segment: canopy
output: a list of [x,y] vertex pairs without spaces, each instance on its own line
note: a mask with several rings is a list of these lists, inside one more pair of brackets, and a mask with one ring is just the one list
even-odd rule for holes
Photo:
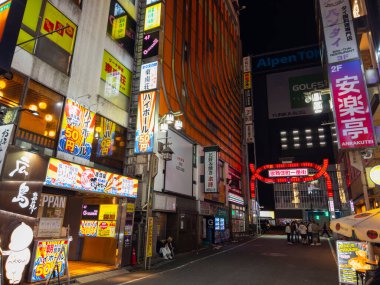
[[371,242],[376,243],[380,243],[380,208],[376,209],[370,210],[369,211],[354,215],[348,216],[333,220],[330,223],[330,229],[334,232],[348,237],[352,237],[353,231],[359,240]]

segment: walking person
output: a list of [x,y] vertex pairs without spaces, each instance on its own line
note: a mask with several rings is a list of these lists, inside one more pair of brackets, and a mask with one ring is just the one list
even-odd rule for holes
[[312,246],[319,245],[320,245],[319,238],[319,225],[315,222],[314,221],[311,223],[312,237],[312,244],[311,244]]
[[295,242],[296,234],[296,222],[294,221],[292,221],[290,226],[291,228],[291,242],[293,243]]
[[285,230],[286,235],[287,233],[287,240],[288,244],[292,244],[291,239],[291,227],[289,223],[286,223]]
[[307,225],[307,234],[308,244],[312,244],[312,221],[310,221]]
[[307,228],[303,222],[301,222],[298,228],[299,232],[301,236],[301,243],[303,244],[307,244]]
[[323,230],[321,236],[324,236],[324,234],[327,234],[327,237],[330,238],[330,235],[328,231],[328,228],[325,221],[323,225]]

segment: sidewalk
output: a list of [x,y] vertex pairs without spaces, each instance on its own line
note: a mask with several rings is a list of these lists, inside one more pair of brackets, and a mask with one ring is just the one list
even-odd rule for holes
[[[180,253],[175,255],[175,259],[171,260],[164,259],[157,256],[151,258],[150,262],[150,266],[148,270],[157,270],[163,266],[169,266],[175,264],[183,264],[192,260],[201,258],[212,254],[217,251],[225,250],[238,245],[252,239],[257,237],[255,236],[250,236],[246,235],[248,236],[239,237],[239,239],[233,240],[216,245],[214,244],[207,246],[201,246],[198,250],[194,250],[189,252]],[[123,268],[105,272],[84,276],[76,277],[70,280],[70,284],[84,284],[96,281],[102,280],[121,275],[126,274],[133,272],[145,271],[145,265],[143,261],[133,266],[128,266]],[[51,282],[50,284],[59,284],[57,283]]]

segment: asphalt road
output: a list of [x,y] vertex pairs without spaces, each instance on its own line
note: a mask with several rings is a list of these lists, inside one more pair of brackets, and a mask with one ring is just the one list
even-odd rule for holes
[[322,246],[309,246],[298,244],[288,245],[284,236],[265,235],[256,239],[251,239],[242,243],[226,245],[216,250],[211,250],[198,254],[188,254],[176,257],[177,260],[161,262],[147,271],[141,270],[133,271],[116,277],[85,283],[89,285],[133,284],[140,285],[178,285],[225,285],[238,285],[262,285],[266,284],[275,285],[296,285],[300,284],[323,285],[338,284],[337,266],[327,239],[322,239]]

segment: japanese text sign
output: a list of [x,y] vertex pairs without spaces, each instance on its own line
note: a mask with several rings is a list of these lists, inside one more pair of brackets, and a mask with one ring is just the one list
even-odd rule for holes
[[50,158],[49,164],[45,181],[45,185],[47,185],[89,192],[93,192],[114,195],[124,197],[136,198],[137,196],[138,180],[124,176],[89,167],[84,166],[52,158]]
[[205,192],[208,193],[214,193],[218,192],[218,181],[217,176],[218,156],[218,152],[216,151],[205,151]]
[[145,91],[155,89],[157,88],[157,83],[158,65],[158,61],[157,61],[149,63],[145,64],[144,63],[141,67],[140,87],[140,91]]
[[41,33],[43,34],[52,33],[45,36],[62,48],[70,54],[73,53],[75,38],[76,33],[77,29],[76,25],[65,16],[52,5],[47,1],[41,28]]
[[0,126],[0,175],[1,173],[1,172],[5,156],[10,140],[12,137],[12,132],[14,125],[12,124],[8,125],[6,125]]
[[143,42],[143,48],[142,59],[144,59],[158,55],[159,43],[159,31],[155,31],[155,32],[147,34],[144,35]]
[[98,224],[98,221],[96,220],[81,220],[79,232],[79,236],[97,237]]
[[83,107],[73,100],[67,99],[63,118],[62,123],[61,131],[59,139],[58,147],[58,151],[61,151],[67,153],[86,159],[90,159],[92,149],[92,145],[94,133],[95,119],[95,113]]
[[145,18],[144,31],[145,31],[156,28],[160,26],[161,14],[161,3],[160,3],[153,5],[146,8]]
[[348,0],[335,1],[327,0],[320,0],[320,4],[323,24],[324,28],[324,34],[328,58],[328,62],[331,63],[358,58],[358,51],[354,28],[353,25],[350,4]]
[[138,108],[136,132],[134,152],[137,154],[144,153],[149,153],[153,151],[154,143],[155,120],[156,96],[156,91],[148,92],[139,94],[138,104]]
[[308,169],[306,168],[296,168],[292,169],[282,169],[268,170],[268,177],[282,177],[299,176],[307,176],[308,174]]
[[[34,250],[34,256],[32,260],[31,272],[31,282],[35,282],[39,281],[46,280],[50,277],[50,274],[54,272],[55,276],[59,275],[60,276],[64,276],[66,269],[67,271],[66,256],[68,253],[68,240],[64,239],[59,239],[55,240],[40,240],[36,242]],[[53,268],[57,263],[59,272],[57,272],[57,268]]]
[[245,72],[244,75],[244,80],[243,82],[245,91],[246,89],[250,89],[252,88],[251,79],[251,73],[249,72]]
[[105,89],[106,87],[105,94],[107,96],[113,96],[118,95],[119,92],[127,96],[130,96],[131,86],[132,72],[129,70],[115,58],[111,54],[104,50],[103,57],[101,75],[101,79],[106,82]]
[[329,75],[334,105],[335,118],[339,142],[339,148],[343,149],[372,147],[376,145],[376,140],[373,128],[373,123],[368,101],[366,88],[362,72],[360,60],[355,60],[336,64],[329,65]]

